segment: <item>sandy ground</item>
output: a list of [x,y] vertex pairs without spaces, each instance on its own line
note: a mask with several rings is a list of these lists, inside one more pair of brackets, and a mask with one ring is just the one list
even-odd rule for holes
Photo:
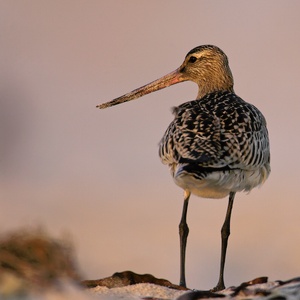
[[143,283],[125,287],[119,288],[108,289],[104,287],[97,287],[89,290],[93,295],[105,299],[122,299],[126,300],[133,299],[176,299],[183,300],[206,299],[255,299],[284,300],[282,299],[293,300],[300,299],[300,280],[293,280],[282,285],[278,282],[269,282],[262,284],[251,285],[240,290],[235,291],[235,288],[231,287],[219,293],[220,297],[205,295],[206,292],[196,291],[179,291],[156,285]]
[[100,294],[103,298],[126,299],[141,299],[148,298],[171,299],[175,299],[187,292],[185,291],[180,291],[161,286],[153,284],[141,283],[142,284],[137,284],[124,287],[116,288],[109,289],[105,287],[96,287],[89,290],[94,295],[100,296]]
[[296,278],[288,282],[275,281],[247,286],[230,287],[216,294],[208,294],[211,292],[194,290],[188,291],[181,291],[172,289],[154,284],[144,283],[110,289],[106,287],[99,286],[91,289],[83,290],[69,283],[65,283],[58,288],[48,289],[41,293],[31,292],[28,294],[15,297],[9,296],[5,298],[0,297],[0,299],[41,300],[62,300],[66,299],[79,300],[96,300],[94,299],[109,300],[171,300],[175,299],[182,300],[210,299],[239,300],[253,299],[262,300],[300,300],[300,279]]

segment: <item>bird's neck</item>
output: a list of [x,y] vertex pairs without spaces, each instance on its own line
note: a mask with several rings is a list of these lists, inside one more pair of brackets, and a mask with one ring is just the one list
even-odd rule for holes
[[199,87],[199,88],[198,92],[197,97],[196,99],[200,99],[207,95],[211,93],[223,91],[224,92],[228,91],[227,92],[235,93],[234,92],[233,86],[230,87],[225,87],[227,88],[221,87],[215,87],[211,89],[204,89]]
[[212,72],[212,73],[207,72],[205,77],[204,75],[200,80],[197,81],[198,87],[198,92],[197,99],[199,99],[203,97],[208,94],[219,91],[223,91],[234,92],[233,86],[234,84],[233,77],[231,72],[229,68],[228,68],[225,73],[225,70],[219,71],[217,75]]

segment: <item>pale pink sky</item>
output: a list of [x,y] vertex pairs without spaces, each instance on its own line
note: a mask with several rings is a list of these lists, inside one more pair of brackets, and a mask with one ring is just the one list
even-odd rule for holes
[[[299,122],[300,18],[300,1],[262,1],[178,1],[174,0],[156,1],[97,1],[61,0],[43,1],[35,0],[15,1],[5,0],[0,2],[0,141],[0,227],[3,232],[25,225],[43,224],[54,236],[69,231],[77,249],[79,264],[86,278],[94,279],[109,276],[116,271],[131,270],[166,278],[175,283],[179,281],[179,247],[178,228],[183,198],[182,191],[173,183],[167,167],[161,164],[158,157],[158,143],[172,118],[170,107],[195,99],[197,89],[193,83],[184,83],[147,96],[141,99],[102,111],[95,108],[97,104],[110,100],[170,72],[181,64],[186,53],[195,46],[208,43],[217,45],[227,53],[235,80],[235,90],[238,95],[257,106],[264,114],[268,122],[271,144],[272,173],[265,185],[249,194],[238,194],[233,210],[232,223],[224,281],[229,286],[260,276],[269,276],[271,280],[286,279],[299,275],[300,256],[299,179],[300,127]],[[190,287],[207,289],[215,286],[218,275],[220,248],[220,229],[225,215],[227,200],[200,199],[192,196],[187,219],[190,229],[187,252],[187,282]]]

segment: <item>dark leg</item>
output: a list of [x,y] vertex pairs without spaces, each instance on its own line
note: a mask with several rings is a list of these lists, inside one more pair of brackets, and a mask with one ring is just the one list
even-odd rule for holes
[[211,290],[215,291],[219,291],[225,289],[224,280],[224,270],[226,255],[228,240],[228,238],[230,234],[230,222],[232,209],[235,195],[235,192],[231,192],[229,195],[229,199],[227,211],[224,223],[221,230],[222,243],[221,254],[220,274],[218,283],[216,287]]
[[189,191],[184,191],[184,201],[182,215],[181,220],[179,226],[180,246],[180,286],[186,287],[185,272],[185,261],[186,247],[187,239],[189,231],[188,224],[187,226],[186,220],[188,205],[189,201],[190,193]]

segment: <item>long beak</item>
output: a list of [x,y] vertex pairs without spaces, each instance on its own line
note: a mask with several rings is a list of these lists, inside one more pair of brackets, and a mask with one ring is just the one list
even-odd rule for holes
[[145,95],[153,92],[167,87],[187,80],[182,75],[178,68],[174,71],[148,84],[143,86],[113,100],[96,106],[98,108],[103,109],[109,107],[141,97]]

